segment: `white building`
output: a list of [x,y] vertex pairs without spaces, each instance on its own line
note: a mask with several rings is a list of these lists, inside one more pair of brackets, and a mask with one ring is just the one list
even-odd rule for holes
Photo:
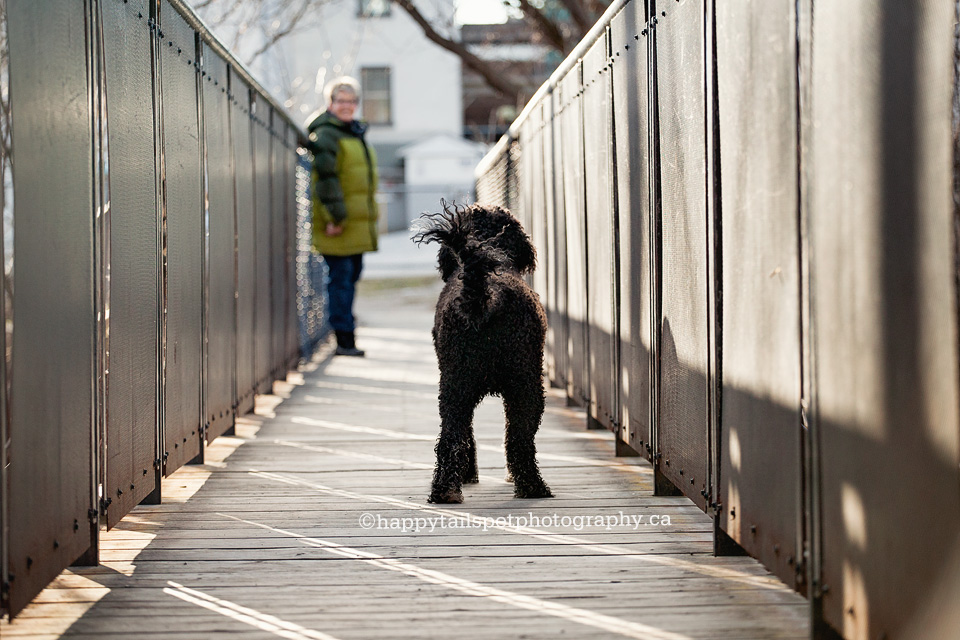
[[[306,27],[288,35],[252,64],[252,70],[266,88],[287,106],[293,116],[305,125],[324,107],[322,89],[328,81],[339,75],[351,75],[360,81],[364,91],[359,115],[370,124],[366,140],[376,148],[381,178],[381,192],[387,204],[386,218],[390,229],[405,228],[420,211],[406,211],[403,166],[399,148],[436,137],[457,138],[462,137],[463,121],[460,59],[427,39],[418,25],[401,9],[384,0],[332,0],[319,6]],[[447,25],[445,33],[456,33],[454,0],[417,0],[416,7],[434,24]],[[435,177],[440,183],[457,186],[472,192],[472,179],[464,184],[459,166],[453,166],[450,177]],[[241,60],[245,49],[253,51],[258,44],[241,38]]]

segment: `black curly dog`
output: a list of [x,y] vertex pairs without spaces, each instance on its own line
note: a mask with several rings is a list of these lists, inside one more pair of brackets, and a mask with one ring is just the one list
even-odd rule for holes
[[514,481],[514,495],[519,498],[540,498],[552,496],[537,467],[534,439],[545,407],[542,373],[546,318],[537,295],[521,277],[535,269],[536,251],[517,219],[507,210],[493,206],[451,207],[444,203],[442,212],[422,216],[421,230],[414,240],[419,243],[439,242],[438,266],[445,284],[437,303],[433,338],[440,369],[439,405],[441,432],[435,448],[437,459],[429,501],[433,503],[462,503],[462,483],[478,483],[476,444],[472,427],[474,410],[486,395],[499,395],[503,399],[506,418],[505,443],[508,479]]

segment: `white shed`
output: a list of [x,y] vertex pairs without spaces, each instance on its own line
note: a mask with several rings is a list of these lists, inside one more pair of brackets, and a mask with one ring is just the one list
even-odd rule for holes
[[408,224],[416,219],[421,213],[439,211],[440,199],[465,204],[473,203],[474,197],[474,169],[487,150],[486,145],[447,135],[438,135],[400,148],[399,155],[404,159],[405,207]]

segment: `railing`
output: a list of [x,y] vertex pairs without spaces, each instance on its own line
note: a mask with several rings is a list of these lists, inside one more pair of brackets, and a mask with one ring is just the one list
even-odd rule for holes
[[11,0],[7,3],[15,158],[15,300],[9,421],[2,434],[0,489],[0,577],[3,607],[13,616],[67,565],[96,563],[100,527],[112,527],[138,503],[160,501],[160,479],[188,462],[202,462],[205,443],[231,430],[237,417],[253,409],[255,394],[265,392],[316,345],[325,328],[320,265],[310,253],[308,166],[297,150],[302,132],[180,0]]
[[955,2],[860,0],[832,3],[786,0],[636,0],[614,4],[595,29],[533,98],[506,136],[478,167],[477,196],[515,209],[537,245],[540,265],[534,281],[548,312],[548,379],[589,410],[589,422],[615,431],[620,454],[640,453],[653,463],[658,494],[683,493],[714,518],[718,554],[745,550],[810,599],[816,637],[835,630],[848,637],[956,637],[956,618],[929,603],[958,601],[960,561],[960,375],[958,369],[956,150],[952,145],[951,103],[958,104],[954,65]]

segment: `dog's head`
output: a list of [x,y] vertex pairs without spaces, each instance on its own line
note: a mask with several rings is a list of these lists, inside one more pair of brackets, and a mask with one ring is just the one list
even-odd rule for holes
[[[457,225],[464,234],[499,251],[509,260],[509,266],[521,274],[533,271],[536,265],[536,251],[528,236],[516,218],[507,210],[497,206],[473,205],[468,207],[458,207],[454,209],[445,205],[445,214],[457,217]],[[443,243],[438,253],[438,262],[442,277],[446,281],[456,270],[459,264],[453,248]]]

